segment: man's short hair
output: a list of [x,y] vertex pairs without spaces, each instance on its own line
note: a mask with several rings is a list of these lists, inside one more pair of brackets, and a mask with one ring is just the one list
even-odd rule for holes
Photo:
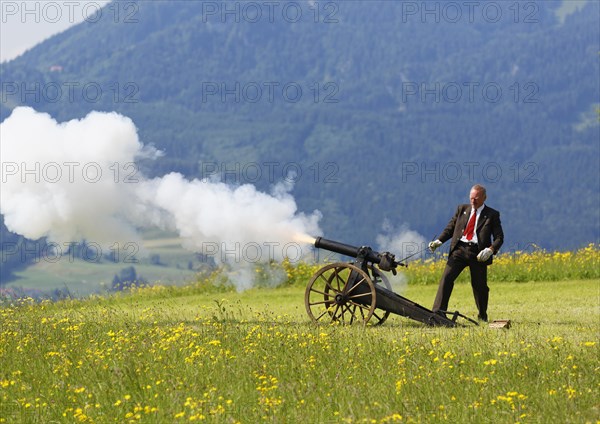
[[486,189],[483,185],[477,184],[470,189],[473,190],[480,192],[485,196],[487,196]]

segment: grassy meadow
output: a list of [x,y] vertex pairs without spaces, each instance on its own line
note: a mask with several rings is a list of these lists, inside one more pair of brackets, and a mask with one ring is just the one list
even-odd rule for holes
[[[431,328],[394,314],[381,326],[313,325],[304,310],[304,287],[313,265],[284,263],[289,282],[277,288],[256,288],[239,293],[225,285],[213,285],[214,277],[184,287],[152,286],[110,296],[58,301],[6,300],[0,311],[0,422],[13,423],[185,423],[189,422],[238,423],[392,423],[469,422],[480,423],[599,423],[600,417],[600,282],[596,247],[589,253],[576,252],[568,259],[592,276],[566,279],[562,265],[554,267],[562,275],[541,279],[532,274],[528,281],[491,281],[490,319],[511,319],[511,329],[493,329],[483,325],[454,328]],[[436,293],[436,284],[413,284],[409,278],[401,294],[429,308]],[[472,317],[476,312],[469,283],[461,282],[455,287],[450,307]],[[431,264],[414,264],[412,272],[419,273],[418,267]],[[516,268],[524,266],[518,258],[513,261]]]

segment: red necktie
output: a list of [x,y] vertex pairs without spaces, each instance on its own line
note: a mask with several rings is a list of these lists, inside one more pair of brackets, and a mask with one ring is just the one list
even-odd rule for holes
[[467,240],[471,240],[473,237],[475,225],[476,217],[476,211],[474,211],[465,229],[464,234],[467,239]]

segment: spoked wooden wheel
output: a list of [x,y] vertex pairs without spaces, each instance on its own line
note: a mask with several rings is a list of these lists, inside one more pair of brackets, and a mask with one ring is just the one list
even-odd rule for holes
[[[392,289],[391,285],[388,278],[383,273],[373,266],[369,266],[372,274],[372,279],[375,284],[381,284],[387,289],[391,291]],[[386,321],[391,312],[380,309],[376,309],[373,313],[372,322],[373,325],[377,326],[382,324]]]
[[311,319],[316,322],[338,322],[342,324],[352,324],[357,322],[366,324],[373,315],[376,303],[376,294],[374,284],[369,275],[356,266],[346,263],[333,263],[322,268],[312,277],[306,289],[305,296],[305,304],[307,312]]

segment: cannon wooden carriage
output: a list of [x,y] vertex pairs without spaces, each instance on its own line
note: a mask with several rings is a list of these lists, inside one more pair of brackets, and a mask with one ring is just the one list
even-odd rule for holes
[[407,266],[401,261],[396,261],[395,256],[388,252],[379,253],[366,246],[356,247],[318,237],[314,243],[315,247],[355,258],[351,263],[339,262],[326,265],[317,271],[308,283],[305,293],[305,304],[308,315],[314,322],[334,322],[345,324],[361,323],[372,325],[382,325],[392,313],[418,321],[430,326],[454,327],[468,323],[478,325],[477,321],[456,312],[440,311],[436,313],[394,292],[388,279],[382,271],[392,271],[395,275],[397,266]]

